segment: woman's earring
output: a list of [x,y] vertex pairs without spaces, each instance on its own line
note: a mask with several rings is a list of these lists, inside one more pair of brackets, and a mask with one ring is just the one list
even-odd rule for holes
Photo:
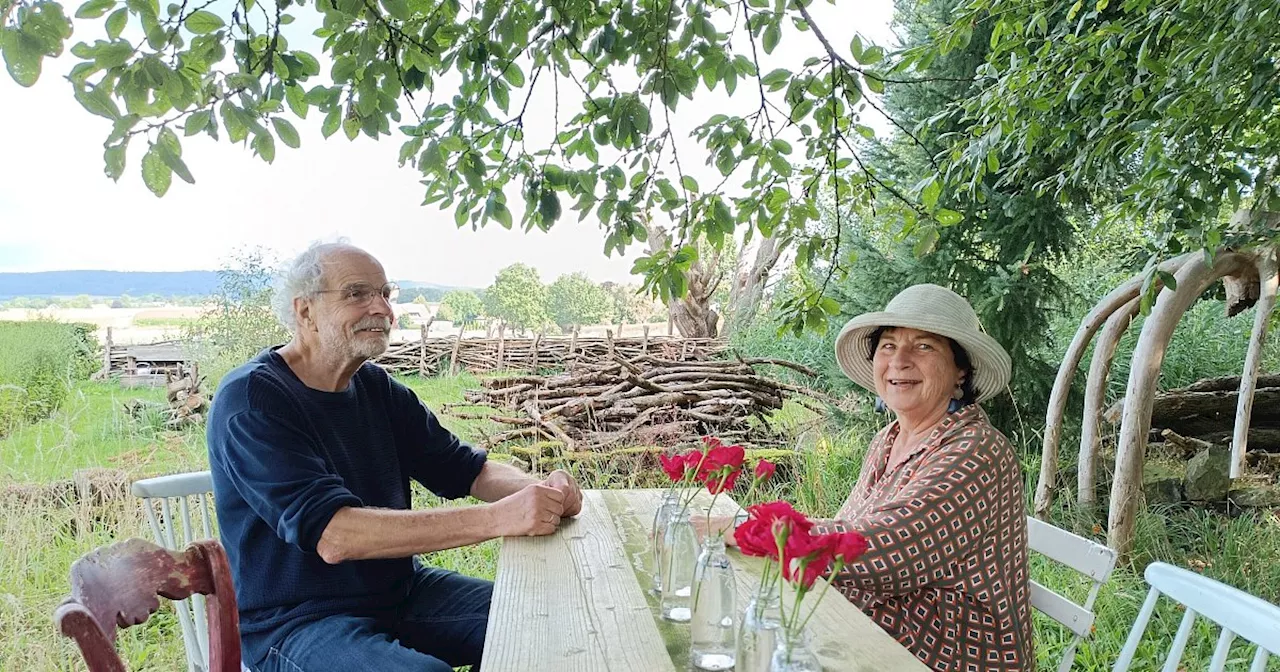
[[956,413],[962,408],[961,401],[953,398],[950,401],[947,409],[948,413]]
[[878,413],[883,413],[887,411],[887,406],[882,398],[877,396],[874,403],[874,411]]

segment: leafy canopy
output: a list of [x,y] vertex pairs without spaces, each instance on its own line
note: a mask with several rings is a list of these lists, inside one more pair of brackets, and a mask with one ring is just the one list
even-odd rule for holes
[[[1280,209],[1280,5],[1271,0],[1102,0],[1068,3],[1027,3],[1014,0],[974,0],[932,43],[907,52],[899,65],[924,68],[940,54],[961,48],[983,32],[991,50],[978,70],[980,88],[958,104],[968,127],[950,137],[949,151],[943,154],[951,180],[979,198],[988,185],[1031,182],[1036,189],[1074,203],[1101,206],[1121,218],[1153,222],[1160,253],[1246,244],[1275,237],[1255,215],[1232,222],[1225,212],[1239,208]],[[1055,156],[1061,168],[1047,173],[1041,170],[1041,158]]]
[[484,300],[486,313],[500,319],[518,330],[539,329],[551,322],[547,312],[547,290],[541,282],[536,270],[529,266],[517,263],[500,270],[491,286],[485,291]]
[[456,324],[469,325],[473,324],[484,316],[484,306],[482,300],[474,292],[466,290],[451,290],[443,296],[439,313],[441,319],[448,320]]
[[561,275],[548,289],[548,300],[551,319],[564,330],[576,326],[598,324],[609,321],[614,313],[614,297],[606,290],[592,281],[583,273]]
[[[706,240],[717,246],[733,234],[776,235],[793,244],[800,265],[826,261],[833,273],[839,267],[838,238],[812,232],[820,192],[833,196],[837,207],[870,199],[877,189],[907,196],[860,166],[857,142],[875,135],[861,117],[887,83],[885,51],[855,38],[850,45],[833,44],[814,21],[809,0],[485,0],[465,4],[457,0],[293,0],[161,4],[158,0],[88,0],[74,11],[77,19],[102,22],[108,39],[72,46],[74,94],[87,111],[115,122],[105,145],[105,174],[118,180],[126,168],[131,144],[146,143],[139,165],[148,188],[162,196],[177,178],[195,182],[183,158],[181,136],[227,137],[271,163],[280,144],[297,148],[301,139],[291,119],[323,114],[322,134],[377,137],[398,134],[404,141],[399,161],[422,172],[425,203],[453,209],[456,224],[550,229],[573,210],[579,220],[594,216],[604,231],[606,255],[648,238],[644,223],[656,219],[673,222],[672,244],[636,261],[648,293],[669,299],[685,294],[683,273],[697,256],[693,241]],[[43,58],[60,54],[72,28],[58,0],[1,0],[17,10],[0,20],[4,60],[19,84],[34,83]],[[702,185],[679,160],[690,144],[686,134],[673,129],[671,112],[722,92],[759,102],[749,114],[730,114],[708,104],[692,136],[721,181]],[[813,53],[802,65],[766,68],[786,28]],[[813,321],[833,308],[815,295],[793,307],[796,319]],[[315,55],[290,44],[314,24],[324,53]],[[912,205],[910,211],[949,225],[960,220],[957,212]],[[551,131],[535,141],[527,124],[549,119]]]

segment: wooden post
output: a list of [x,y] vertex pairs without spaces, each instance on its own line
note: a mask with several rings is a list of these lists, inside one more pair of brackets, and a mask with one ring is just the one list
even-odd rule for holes
[[574,356],[576,347],[576,343],[579,333],[579,327],[575,325],[571,335],[567,360],[569,370],[572,371],[576,366],[576,360]]
[[[1067,349],[1058,371],[1050,397],[1046,417],[1041,467],[1034,505],[1034,515],[1041,520],[1047,520],[1055,489],[1062,427],[1072,380],[1092,337],[1103,325],[1110,315],[1138,295],[1143,284],[1144,276],[1139,274],[1109,293],[1085,316]],[[1186,254],[1161,264],[1160,269],[1170,273],[1175,272],[1194,255]]]
[[428,325],[425,324],[420,327],[420,342],[418,368],[420,377],[426,377],[426,353],[427,341]]
[[538,372],[539,358],[539,349],[542,333],[538,332],[536,335],[532,348],[532,360],[531,371],[535,376]]
[[668,311],[667,328],[667,335],[672,336],[674,332],[674,322],[673,317],[669,309]]
[[649,334],[650,328],[647,324],[643,328],[643,332],[641,350],[641,354],[648,355]]
[[456,376],[459,370],[460,350],[462,340],[465,328],[465,325],[460,325],[458,333],[452,350],[450,372],[450,376]]
[[612,362],[615,352],[615,346],[613,332],[611,329],[607,329],[606,332],[607,354],[608,359]]
[[1206,264],[1202,255],[1196,253],[1175,273],[1177,290],[1162,291],[1144,325],[1134,350],[1118,442],[1115,475],[1110,498],[1108,540],[1106,544],[1126,559],[1132,547],[1138,505],[1142,492],[1142,471],[1156,385],[1167,346],[1179,321],[1189,306],[1215,281],[1238,270],[1245,263],[1252,263],[1251,259],[1237,253],[1219,252],[1212,266]]
[[1140,308],[1140,299],[1135,297],[1110,316],[1096,342],[1086,384],[1083,421],[1077,472],[1078,503],[1085,508],[1092,509],[1096,504],[1096,457],[1100,443],[1100,431],[1106,387],[1110,369],[1120,340]]
[[1230,478],[1234,479],[1242,477],[1255,389],[1270,318],[1276,302],[1278,277],[1277,252],[1275,248],[1264,253],[1257,265],[1260,281],[1259,298],[1256,304],[1255,321],[1242,373],[1231,451]]
[[504,363],[504,351],[505,347],[504,336],[506,325],[504,321],[498,328],[497,360],[496,365],[496,370],[502,370]]
[[106,336],[103,359],[103,365],[102,374],[104,378],[109,376],[111,369],[111,354],[113,346],[113,328],[108,325],[106,332]]

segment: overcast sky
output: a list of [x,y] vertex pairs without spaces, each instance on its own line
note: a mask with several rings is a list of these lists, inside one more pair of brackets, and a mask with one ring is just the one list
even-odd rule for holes
[[[497,270],[517,261],[535,266],[546,283],[563,273],[582,271],[598,281],[634,282],[628,271],[640,248],[628,249],[628,258],[605,258],[602,233],[593,218],[580,223],[570,210],[550,233],[507,231],[494,224],[478,231],[455,228],[451,212],[421,205],[423,190],[416,168],[398,168],[399,133],[376,142],[362,135],[351,143],[340,132],[325,141],[318,130],[322,116],[314,110],[300,126],[303,147],[292,151],[278,142],[275,162],[269,166],[246,148],[206,137],[184,138],[184,159],[196,177],[195,186],[176,179],[167,195],[159,200],[144,186],[138,170],[146,142],[131,143],[125,176],[116,184],[103,174],[102,147],[111,123],[86,112],[73,98],[70,85],[63,77],[77,61],[69,53],[45,64],[44,73],[35,87],[25,90],[0,70],[0,271],[95,269],[146,271],[216,269],[238,249],[262,246],[285,258],[315,240],[346,236],[379,257],[391,277],[462,286],[488,286]],[[887,28],[892,9],[890,0],[839,0],[838,5],[813,4],[815,19],[836,47],[846,53],[854,32],[882,44],[891,39]],[[746,114],[759,103],[754,87],[740,86],[733,99],[700,96],[696,105],[682,99],[672,125],[685,132],[712,115],[714,106]],[[800,33],[789,27],[771,63],[794,66],[821,51],[814,33]],[[718,182],[718,173],[705,167],[695,139],[687,138],[680,144],[682,165],[705,185]],[[78,22],[71,42],[97,39],[93,23]],[[863,122],[884,130],[882,121],[868,118]],[[294,47],[301,47],[304,36],[290,36]]]

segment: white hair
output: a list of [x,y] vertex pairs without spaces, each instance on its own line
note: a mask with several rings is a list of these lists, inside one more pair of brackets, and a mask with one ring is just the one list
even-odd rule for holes
[[290,333],[296,334],[298,326],[294,306],[295,299],[313,297],[324,287],[323,279],[324,265],[330,255],[337,252],[354,249],[345,238],[340,238],[337,242],[325,243],[315,242],[290,262],[279,277],[272,298],[272,306],[277,318]]

